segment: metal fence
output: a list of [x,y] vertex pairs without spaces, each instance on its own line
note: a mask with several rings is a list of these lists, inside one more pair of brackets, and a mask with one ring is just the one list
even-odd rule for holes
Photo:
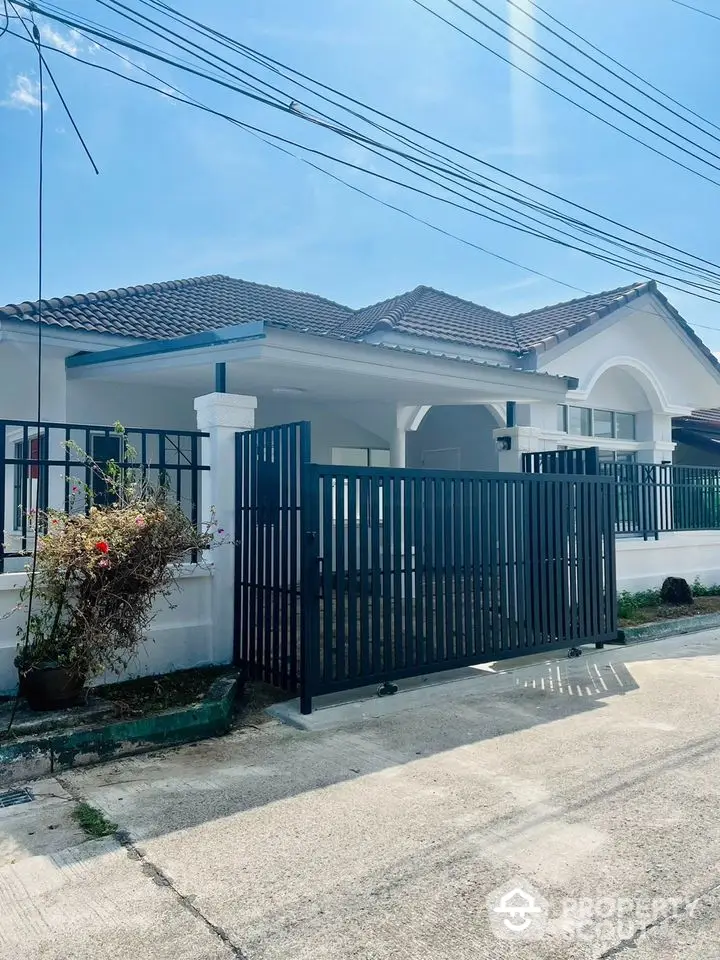
[[[102,468],[112,460],[123,469],[136,471],[139,477],[153,485],[163,485],[196,525],[200,523],[200,475],[210,467],[201,463],[201,438],[208,435],[193,431],[168,431],[152,429],[124,428],[122,434],[114,427],[42,421],[0,420],[0,488],[4,495],[0,536],[0,573],[6,572],[7,561],[21,561],[32,553],[37,525],[30,514],[37,506],[41,512],[51,508],[68,513],[88,511],[91,501],[100,504],[109,502],[108,487],[102,477]],[[101,468],[95,470],[88,457]]]
[[316,695],[412,676],[591,642],[610,642],[617,638],[614,531],[615,490],[610,480],[597,476],[487,474],[382,468],[348,468],[310,463],[309,424],[293,424],[247,432],[237,436],[236,657],[247,673],[289,690],[300,690],[302,711],[308,712]]
[[616,512],[618,533],[658,539],[660,533],[685,531],[720,530],[720,470],[711,468],[652,464],[601,462],[599,466],[600,475],[613,479],[616,486]]
[[524,454],[522,464],[524,473],[540,474],[591,475],[602,476],[615,482],[615,505],[616,529],[618,534],[658,539],[662,532],[720,530],[720,469],[668,464],[653,464],[601,461],[599,448],[594,448],[528,453]]
[[579,475],[598,475],[599,453],[598,448],[578,448],[557,451],[535,452],[523,453],[522,458],[522,468],[524,473]]

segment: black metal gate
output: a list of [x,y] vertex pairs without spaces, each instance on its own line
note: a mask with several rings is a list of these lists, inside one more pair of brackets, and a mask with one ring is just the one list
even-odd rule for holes
[[301,600],[302,528],[302,488],[304,469],[310,458],[310,428],[308,423],[294,423],[236,434],[236,536],[235,559],[235,658],[250,676],[289,691],[297,690],[300,682],[302,606]]
[[310,712],[312,696],[417,675],[592,642],[610,642],[617,638],[615,567],[615,501],[613,481],[598,476],[555,474],[485,474],[402,469],[349,468],[309,463],[309,425],[296,424],[245,433],[238,437],[237,656],[249,673],[289,690],[300,689],[302,711]]
[[572,449],[538,452],[530,452],[522,454],[522,464],[523,472],[528,473],[578,475],[598,475],[600,472],[599,447],[585,447]]

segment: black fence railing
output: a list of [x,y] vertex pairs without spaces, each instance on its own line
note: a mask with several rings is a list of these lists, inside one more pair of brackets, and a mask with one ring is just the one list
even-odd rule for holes
[[687,531],[720,530],[720,469],[679,465],[601,461],[599,448],[589,447],[570,450],[527,453],[523,455],[523,472],[537,474],[596,475],[615,480],[615,503],[616,533],[657,539],[661,533]]
[[655,464],[600,462],[599,467],[600,475],[614,479],[616,484],[616,521],[618,533],[657,538],[661,532],[720,530],[720,470],[712,468]]
[[[121,434],[114,427],[52,422],[38,422],[18,420],[0,420],[0,488],[3,492],[0,532],[0,573],[6,572],[7,561],[15,560],[14,570],[21,568],[19,562],[32,553],[37,526],[30,513],[37,505],[42,513],[50,508],[70,513],[87,511],[91,500],[100,505],[109,499],[102,473],[103,466],[113,461],[153,485],[163,485],[196,526],[200,524],[201,473],[211,468],[202,464],[201,441],[206,434],[195,431],[171,431],[126,427]],[[93,461],[101,470],[93,469]]]
[[532,473],[574,475],[598,475],[599,453],[598,448],[590,447],[555,451],[523,453],[522,458],[523,473]]

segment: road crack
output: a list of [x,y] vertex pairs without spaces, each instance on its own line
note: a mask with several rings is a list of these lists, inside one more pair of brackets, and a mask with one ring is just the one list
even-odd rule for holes
[[[138,848],[127,831],[120,829],[115,831],[112,835],[125,850],[128,856],[140,864],[142,872],[159,886],[168,889],[181,905],[186,910],[228,948],[237,960],[249,960],[239,946],[234,943],[224,929],[210,920],[193,902],[193,898],[180,892],[171,879],[153,862],[146,857]],[[85,798],[74,792],[67,780],[56,777],[61,786],[70,796],[77,803],[85,802]]]
[[142,872],[158,885],[169,889],[185,909],[228,947],[237,960],[248,960],[247,956],[232,940],[224,929],[210,920],[193,902],[193,898],[180,892],[169,877],[155,863],[150,860],[139,850],[126,831],[120,830],[115,833],[116,840],[126,849],[127,855],[141,863]]
[[701,891],[692,898],[680,903],[676,908],[654,919],[636,930],[630,937],[622,939],[615,945],[598,956],[598,960],[608,960],[619,955],[627,949],[635,949],[643,936],[653,929],[658,927],[665,923],[672,922],[684,915],[692,917],[694,909],[704,897],[720,891],[720,883],[716,882]]

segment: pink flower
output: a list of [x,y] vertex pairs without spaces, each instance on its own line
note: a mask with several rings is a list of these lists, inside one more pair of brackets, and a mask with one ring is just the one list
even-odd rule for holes
[[99,561],[99,566],[105,568],[109,567],[110,563],[109,559],[105,558],[104,558]]
[[218,530],[218,534],[221,535],[223,535],[225,532],[223,528],[219,528]]
[[145,518],[140,515],[136,517],[135,522],[137,526],[144,526],[145,524]]
[[75,493],[79,492],[79,488],[75,485],[73,486],[72,487],[72,492]]

